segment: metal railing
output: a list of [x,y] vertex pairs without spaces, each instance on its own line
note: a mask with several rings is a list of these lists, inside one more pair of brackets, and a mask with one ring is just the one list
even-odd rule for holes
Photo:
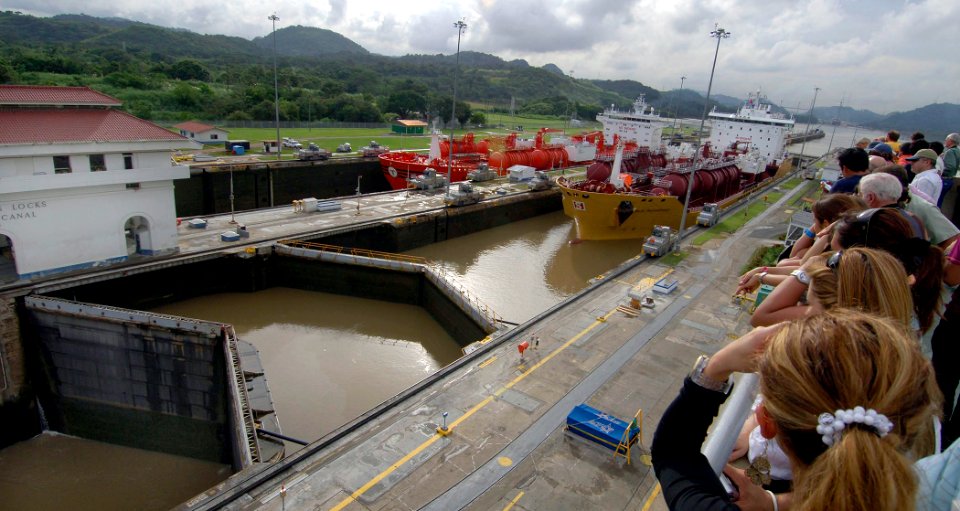
[[246,379],[242,371],[236,335],[232,325],[223,325],[223,335],[227,357],[228,368],[234,383],[232,393],[236,402],[233,408],[235,415],[238,411],[240,423],[235,426],[244,429],[246,450],[240,454],[245,458],[241,462],[242,467],[246,467],[253,463],[261,462],[261,458],[253,413],[249,401]]
[[733,392],[727,400],[726,404],[716,420],[713,428],[703,446],[701,451],[708,460],[715,473],[719,475],[726,464],[745,421],[749,415],[755,398],[759,382],[758,374],[753,373],[741,374],[737,381]]
[[327,252],[379,259],[404,262],[414,264],[427,265],[428,261],[425,258],[394,253],[371,250],[367,249],[352,248],[306,241],[294,240],[282,240],[276,243],[291,247]]

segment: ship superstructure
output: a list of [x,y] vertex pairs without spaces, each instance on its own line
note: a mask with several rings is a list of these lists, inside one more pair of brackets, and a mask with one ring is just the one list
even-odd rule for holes
[[714,147],[725,148],[746,144],[749,148],[751,153],[769,162],[782,159],[784,155],[786,136],[794,126],[794,121],[781,114],[772,112],[772,106],[759,91],[751,93],[736,113],[718,113],[715,108],[709,114],[712,124],[710,142]]

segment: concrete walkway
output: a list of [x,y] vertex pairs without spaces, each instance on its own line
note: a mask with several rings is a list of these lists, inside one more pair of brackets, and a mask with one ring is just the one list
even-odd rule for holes
[[[630,466],[609,451],[563,432],[564,416],[581,402],[627,420],[643,408],[643,446],[649,446],[657,421],[674,396],[698,353],[713,353],[727,341],[748,329],[746,311],[730,300],[740,267],[757,246],[768,242],[769,226],[785,225],[791,211],[783,208],[790,194],[734,235],[698,248],[688,247],[689,255],[676,269],[653,262],[640,264],[501,337],[444,376],[361,427],[340,431],[290,456],[281,464],[238,475],[181,507],[185,509],[480,509],[665,509],[644,448],[634,449]],[[678,289],[669,295],[654,295],[657,307],[629,315],[616,309],[628,303],[627,293],[636,285],[646,289],[663,276],[679,281]],[[539,335],[540,344],[520,357],[516,344]],[[436,429],[445,422],[450,433],[440,435]]]

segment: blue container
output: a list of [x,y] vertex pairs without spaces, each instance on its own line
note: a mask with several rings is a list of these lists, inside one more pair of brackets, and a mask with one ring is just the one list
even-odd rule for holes
[[240,145],[233,145],[232,148],[233,154],[238,155],[243,155],[245,154],[245,150],[244,146]]

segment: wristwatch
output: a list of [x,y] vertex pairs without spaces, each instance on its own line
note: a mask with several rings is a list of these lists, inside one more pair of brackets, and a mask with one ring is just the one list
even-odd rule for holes
[[728,394],[733,384],[732,378],[729,378],[725,381],[717,381],[703,374],[704,370],[708,363],[709,357],[705,355],[701,355],[697,360],[689,376],[692,382],[703,388],[725,394]]
[[758,283],[762,285],[763,283],[764,285],[763,279],[770,273],[766,271],[763,271],[758,274]]
[[810,282],[809,276],[804,270],[800,269],[796,269],[791,272],[790,275],[796,278],[802,285],[808,286]]

